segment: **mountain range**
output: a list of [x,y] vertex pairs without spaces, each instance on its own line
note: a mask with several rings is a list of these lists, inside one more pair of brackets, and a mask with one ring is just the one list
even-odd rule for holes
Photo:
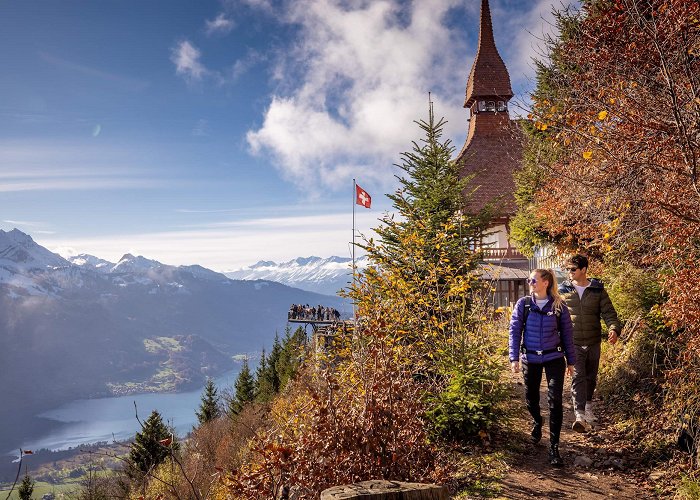
[[71,400],[158,390],[174,391],[201,386],[207,376],[221,373],[232,366],[232,355],[257,351],[270,344],[276,332],[281,334],[286,324],[286,315],[291,303],[320,304],[348,311],[347,302],[338,297],[325,296],[267,280],[246,281],[233,279],[200,266],[170,266],[141,256],[125,255],[115,264],[86,254],[66,259],[37,244],[29,235],[15,229],[8,232],[0,230],[0,362],[4,380],[0,387],[0,448],[9,436],[15,437],[43,424],[35,415]]
[[[260,261],[253,265],[225,273],[228,278],[246,280],[268,280],[309,291],[329,295],[335,295],[339,290],[347,288],[352,280],[352,259],[334,256],[327,258],[312,256],[305,258],[297,258],[286,262],[278,263],[271,261]],[[356,266],[360,269],[366,268],[368,261],[367,256],[356,258]]]

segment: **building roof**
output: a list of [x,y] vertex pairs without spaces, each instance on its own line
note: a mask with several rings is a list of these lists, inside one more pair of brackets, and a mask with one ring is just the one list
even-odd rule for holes
[[479,97],[499,97],[505,100],[510,99],[513,95],[508,71],[496,48],[493,31],[489,4],[488,0],[482,0],[479,38],[477,54],[469,75],[466,92],[464,107],[469,107]]
[[463,177],[475,176],[470,188],[478,186],[467,202],[467,211],[477,212],[490,202],[497,202],[498,213],[494,219],[506,220],[515,213],[517,208],[513,195],[515,188],[513,173],[520,169],[522,154],[522,136],[517,125],[510,120],[507,108],[482,108],[474,103],[478,101],[485,101],[493,106],[499,100],[507,103],[513,94],[507,69],[496,48],[494,39],[488,0],[482,0],[478,51],[467,82],[465,106],[470,108],[470,118],[468,135],[464,146],[456,159]]
[[[480,134],[478,127],[475,133],[465,145],[456,160],[460,167],[460,172],[463,178],[474,174],[474,179],[470,184],[470,189],[476,189],[467,201],[467,211],[475,213],[491,202],[496,201],[499,209],[498,216],[507,218],[515,213],[517,208],[514,197],[515,185],[513,173],[520,169],[522,156],[521,133],[516,124],[510,122],[501,124],[503,128],[502,133],[488,134]],[[478,120],[481,116],[471,118]]]

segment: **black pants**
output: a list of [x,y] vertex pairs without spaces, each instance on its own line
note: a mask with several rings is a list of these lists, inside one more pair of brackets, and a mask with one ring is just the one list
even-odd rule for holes
[[599,343],[589,346],[575,346],[576,352],[576,361],[572,381],[572,395],[575,405],[575,411],[583,413],[587,402],[591,402],[595,391],[601,353],[601,344]]
[[562,403],[564,379],[566,367],[565,359],[561,357],[541,364],[537,363],[528,363],[525,359],[522,363],[522,369],[526,391],[526,402],[528,410],[536,422],[542,423],[542,416],[540,410],[540,387],[543,369],[546,375],[548,391],[550,444],[558,444],[563,420],[563,408]]

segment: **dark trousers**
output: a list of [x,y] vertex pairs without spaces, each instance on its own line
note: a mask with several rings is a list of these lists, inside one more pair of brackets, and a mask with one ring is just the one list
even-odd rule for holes
[[563,420],[563,407],[562,403],[564,379],[566,367],[565,359],[561,357],[541,364],[537,363],[529,363],[525,360],[521,363],[526,391],[526,402],[528,410],[535,421],[541,423],[542,419],[540,408],[540,388],[543,370],[546,376],[548,391],[550,442],[552,444],[558,444]]
[[575,411],[584,412],[586,402],[592,401],[593,396],[596,385],[601,353],[601,344],[598,343],[590,346],[575,346],[576,354],[576,361],[572,381],[572,397],[574,401]]

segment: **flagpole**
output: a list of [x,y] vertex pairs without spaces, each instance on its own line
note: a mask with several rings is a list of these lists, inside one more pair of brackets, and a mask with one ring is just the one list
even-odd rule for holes
[[[352,209],[352,269],[352,284],[354,289],[355,283],[355,276],[356,272],[355,263],[355,216],[356,194],[356,180],[354,177],[353,180]],[[353,321],[356,321],[355,301],[353,299]]]

